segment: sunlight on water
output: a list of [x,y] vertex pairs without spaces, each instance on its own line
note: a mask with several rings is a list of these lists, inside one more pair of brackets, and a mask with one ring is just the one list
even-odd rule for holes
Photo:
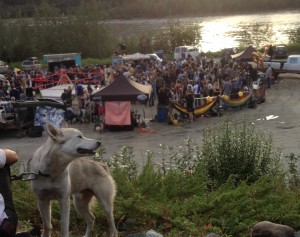
[[[198,25],[201,32],[201,40],[198,45],[205,52],[211,51],[212,52],[218,51],[225,48],[238,47],[243,43],[247,45],[248,41],[251,41],[254,47],[262,47],[267,44],[287,44],[289,41],[288,36],[290,31],[297,29],[300,25],[300,11],[284,11],[282,12],[277,12],[253,14],[228,16],[205,17],[185,18],[173,19],[173,21],[178,21],[187,25],[194,24]],[[160,31],[164,31],[167,29],[170,19],[140,19],[136,20],[127,20],[123,21],[119,20],[108,21],[114,28],[114,32],[121,38],[125,35],[133,35],[157,33]]]
[[212,22],[206,22],[206,23],[202,25],[202,40],[200,43],[201,47],[203,51],[215,50],[219,47],[223,48],[227,48],[234,47],[236,44],[234,38],[232,38],[227,36],[227,32],[234,31],[235,27],[233,25],[229,25],[226,21],[214,21]]
[[[300,12],[284,12],[282,13],[256,14],[232,16],[218,17],[202,18],[202,22],[198,24],[201,27],[202,39],[200,43],[201,47],[204,52],[211,51],[218,51],[224,48],[237,47],[239,46],[239,35],[237,32],[247,31],[253,38],[262,39],[255,43],[259,44],[254,47],[261,47],[267,44],[284,44],[288,43],[288,32],[297,28],[300,22]],[[200,19],[194,19],[197,21]]]

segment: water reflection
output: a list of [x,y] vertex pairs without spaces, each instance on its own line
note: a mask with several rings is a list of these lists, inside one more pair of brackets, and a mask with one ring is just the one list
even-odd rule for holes
[[[224,48],[234,47],[238,47],[242,44],[247,44],[251,43],[256,47],[261,47],[266,44],[284,44],[288,43],[288,38],[289,32],[297,29],[300,24],[300,11],[285,11],[281,12],[277,12],[242,15],[207,17],[185,18],[175,19],[185,24],[197,24],[201,30],[202,39],[199,44],[204,52],[210,51],[214,52]],[[162,19],[148,20],[145,19],[141,20],[134,20],[120,21],[116,20],[108,22],[113,26],[113,32],[120,37],[124,35],[137,35],[145,33],[143,32],[152,33],[150,32],[156,33],[166,29],[170,20],[168,19]]]
[[251,43],[256,47],[261,47],[266,44],[272,43],[273,44],[281,44],[288,43],[288,33],[292,30],[294,30],[298,27],[300,14],[299,12],[284,12],[280,13],[276,13],[243,15],[222,17],[214,17],[203,22],[198,26],[202,27],[202,38],[201,43],[203,51],[217,51],[223,48],[232,47],[236,47],[242,44],[248,45],[247,44]]

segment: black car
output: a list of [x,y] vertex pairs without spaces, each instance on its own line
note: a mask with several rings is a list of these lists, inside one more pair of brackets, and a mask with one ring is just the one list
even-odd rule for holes
[[273,58],[276,59],[283,58],[287,58],[288,56],[288,51],[286,47],[287,46],[276,46],[275,51],[274,49],[274,54]]

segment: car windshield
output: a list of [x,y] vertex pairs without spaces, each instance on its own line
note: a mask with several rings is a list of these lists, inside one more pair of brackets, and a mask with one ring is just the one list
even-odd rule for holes
[[190,52],[194,51],[198,51],[198,49],[196,48],[191,48],[187,50]]
[[33,61],[25,61],[24,60],[23,65],[33,65]]
[[280,46],[276,48],[278,51],[285,51],[286,49],[284,46]]

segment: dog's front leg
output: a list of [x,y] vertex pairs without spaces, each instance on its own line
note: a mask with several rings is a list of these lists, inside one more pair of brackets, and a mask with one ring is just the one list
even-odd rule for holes
[[52,227],[51,224],[51,205],[50,200],[46,199],[41,199],[37,198],[38,205],[42,220],[43,224],[43,230],[42,237],[50,237],[50,232]]
[[59,202],[61,213],[61,237],[69,237],[69,224],[70,206],[70,197],[69,195],[59,200]]

